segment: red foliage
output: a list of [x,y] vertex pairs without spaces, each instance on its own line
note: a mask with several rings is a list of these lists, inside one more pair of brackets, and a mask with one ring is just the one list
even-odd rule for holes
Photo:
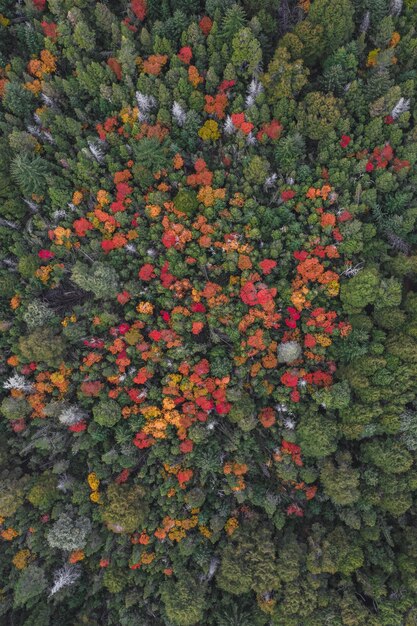
[[127,481],[128,478],[130,474],[130,470],[126,468],[127,469],[123,469],[117,477],[116,476],[115,483],[117,484],[121,484]]
[[166,261],[163,266],[161,270],[160,277],[161,283],[163,287],[168,288],[175,280],[176,279],[174,275],[172,275],[169,271],[169,265],[168,261]]
[[55,255],[52,251],[45,249],[43,249],[38,252],[38,257],[41,259],[52,259]]
[[232,88],[236,83],[236,81],[234,80],[224,80],[219,86],[219,92],[223,92],[228,90]]
[[313,335],[307,333],[304,338],[304,346],[308,348],[312,348],[316,345],[316,341]]
[[151,437],[149,437],[144,433],[141,432],[136,434],[134,440],[133,439],[133,444],[140,449],[144,449],[149,447],[153,445],[155,443],[155,439]]
[[148,379],[152,378],[153,374],[148,371],[146,367],[141,367],[134,379],[133,380],[134,383],[139,384],[144,384]]
[[283,438],[281,445],[282,450],[292,455],[292,454],[296,454],[296,455],[300,454],[301,450],[300,446],[297,445],[284,439]]
[[294,515],[298,517],[303,517],[304,513],[302,508],[298,505],[294,503],[290,505],[289,505],[286,510],[287,515]]
[[19,418],[11,421],[11,425],[13,432],[18,433],[24,431],[26,427],[26,423],[24,418]]
[[252,123],[245,121],[245,117],[244,113],[235,113],[231,115],[231,119],[234,126],[240,130],[245,134],[249,134],[253,128],[254,126]]
[[261,410],[259,417],[259,419],[261,423],[265,428],[269,428],[273,426],[276,422],[275,413],[274,409],[270,407],[266,407]]
[[205,375],[203,374],[208,374],[210,370],[210,366],[208,361],[207,359],[203,359],[198,363],[196,364],[194,368],[194,372],[200,376]]
[[84,381],[81,385],[81,391],[85,396],[90,397],[97,397],[100,393],[104,386],[103,382],[97,381]]
[[190,469],[185,470],[181,470],[177,473],[177,477],[179,484],[182,489],[185,488],[185,483],[192,479],[193,473],[194,472]]
[[191,440],[187,439],[180,444],[180,449],[182,453],[188,453],[192,451],[193,449],[193,443]]
[[298,376],[294,375],[289,372],[286,372],[281,376],[281,380],[282,384],[288,387],[292,388],[297,386],[298,382]]
[[291,199],[296,195],[294,191],[292,190],[285,190],[281,192],[281,197],[284,202]]
[[257,304],[257,290],[252,282],[248,281],[248,282],[244,284],[240,291],[240,296],[243,302],[249,306],[253,306]]
[[228,103],[227,95],[223,93],[220,93],[215,96],[207,95],[205,97],[206,103],[204,109],[207,113],[216,115],[218,119],[224,119],[225,115],[225,109]]
[[146,16],[147,6],[146,0],[132,0],[131,3],[131,8],[136,17],[141,21],[143,21],[144,20]]
[[72,432],[81,432],[87,429],[87,425],[85,421],[81,421],[76,424],[72,425],[68,427],[68,430]]
[[154,266],[148,263],[148,264],[143,265],[138,274],[139,278],[144,281],[150,281],[153,277],[154,279],[156,275],[154,271]]
[[180,60],[184,63],[188,65],[190,64],[193,55],[191,47],[186,46],[188,47],[182,47],[177,55]]
[[57,25],[54,23],[49,23],[45,21],[41,21],[41,26],[43,30],[45,36],[50,38],[52,41],[56,41],[58,34]]
[[129,300],[130,300],[131,296],[125,289],[123,292],[118,294],[117,297],[117,301],[122,305],[126,304]]
[[222,415],[227,414],[230,412],[231,408],[231,404],[225,401],[221,401],[221,402],[216,403],[215,408],[218,414]]
[[278,120],[273,119],[270,123],[264,123],[260,130],[256,136],[259,141],[265,140],[267,138],[274,140],[278,139],[280,137],[283,127]]
[[205,16],[199,21],[199,26],[203,34],[206,36],[210,33],[213,23],[211,19],[207,16]]
[[77,236],[82,237],[86,236],[87,231],[91,230],[94,228],[92,224],[85,217],[81,217],[73,222],[73,227],[77,235]]

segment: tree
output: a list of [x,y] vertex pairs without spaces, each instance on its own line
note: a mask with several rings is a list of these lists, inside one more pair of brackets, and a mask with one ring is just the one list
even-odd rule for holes
[[140,485],[135,485],[131,486],[124,484],[112,484],[107,488],[106,495],[106,500],[101,513],[102,519],[110,530],[115,533],[126,533],[130,534],[139,529],[146,518],[148,511],[148,506],[143,498],[145,491]]
[[302,60],[298,59],[292,62],[290,60],[290,55],[287,49],[282,47],[278,47],[275,52],[273,57],[268,66],[268,70],[261,79],[266,89],[269,98],[272,102],[278,98],[293,98],[299,93],[307,82],[309,74],[309,70],[303,66]]
[[166,614],[169,620],[176,626],[192,626],[198,623],[203,619],[204,611],[206,607],[206,601],[203,587],[197,583],[190,575],[186,575],[177,581],[169,580],[161,586],[160,591]]
[[51,367],[58,367],[64,359],[66,348],[66,343],[63,337],[54,333],[50,327],[40,327],[35,329],[29,334],[20,338],[18,345],[21,356],[28,361],[42,361]]
[[373,269],[366,269],[347,281],[342,283],[340,296],[345,310],[348,312],[357,312],[364,308],[369,304],[373,304],[377,297],[377,288],[379,284],[379,279],[378,272]]
[[114,297],[118,290],[119,283],[117,273],[112,267],[108,267],[102,263],[96,261],[91,268],[90,266],[78,260],[74,265],[72,270],[71,279],[74,283],[86,291],[92,291],[96,299],[106,299]]
[[220,567],[216,579],[216,583],[220,588],[229,593],[238,595],[248,593],[251,589],[257,593],[269,592],[278,589],[280,585],[275,553],[275,545],[270,531],[266,527],[255,530],[250,524],[243,527],[234,533],[231,541],[227,544],[222,553]]
[[47,177],[49,169],[47,162],[40,156],[34,156],[23,153],[15,156],[11,163],[11,174],[24,196],[30,197],[32,194],[36,195],[40,195],[45,191],[47,182]]
[[255,70],[259,68],[262,58],[262,52],[259,42],[255,37],[250,29],[246,27],[239,30],[233,38],[232,43],[232,53],[231,60],[237,72],[237,74],[245,78],[251,77],[255,71]]
[[323,416],[317,413],[303,417],[298,428],[299,444],[304,455],[318,458],[322,458],[327,456],[335,451],[337,447],[337,441],[338,427],[334,420]]
[[303,133],[309,138],[315,140],[320,140],[325,138],[337,125],[341,116],[341,112],[340,101],[331,94],[326,94],[316,91],[308,93],[302,102],[299,106],[299,126]]
[[358,491],[360,471],[351,467],[352,458],[349,453],[341,453],[336,456],[337,466],[330,460],[326,460],[323,465],[320,474],[320,479],[324,487],[324,491],[336,505],[349,505],[357,501],[360,496],[359,489]]
[[74,513],[69,508],[68,511],[61,514],[48,531],[47,536],[47,542],[52,548],[56,548],[68,551],[80,550],[84,548],[87,542],[88,537],[91,530],[91,524],[88,518],[82,517],[73,518]]
[[22,571],[16,584],[14,595],[14,607],[21,607],[31,600],[44,592],[47,586],[47,583],[44,571],[42,568],[34,564],[30,564],[26,569]]
[[121,416],[120,408],[117,402],[111,399],[107,399],[101,401],[93,407],[93,416],[95,421],[102,426],[112,427],[120,420]]
[[345,0],[335,3],[330,0],[315,0],[312,4],[308,14],[308,19],[314,26],[319,25],[323,27],[324,52],[327,54],[334,51],[348,41],[352,36],[354,29],[354,24],[353,19],[354,13],[354,9],[350,0]]

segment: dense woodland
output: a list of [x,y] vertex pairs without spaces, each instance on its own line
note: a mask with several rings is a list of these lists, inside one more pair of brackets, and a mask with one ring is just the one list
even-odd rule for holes
[[0,624],[9,626],[417,626],[417,167],[417,0],[122,0],[0,0]]

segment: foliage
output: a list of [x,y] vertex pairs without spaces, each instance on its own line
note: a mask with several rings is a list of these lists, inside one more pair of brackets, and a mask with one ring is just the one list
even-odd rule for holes
[[416,243],[417,81],[416,3],[411,0],[300,0],[118,0],[112,3],[83,0],[4,0],[0,9],[0,389],[0,579],[0,623],[25,626],[76,625],[217,626],[410,626],[416,623],[417,345]]

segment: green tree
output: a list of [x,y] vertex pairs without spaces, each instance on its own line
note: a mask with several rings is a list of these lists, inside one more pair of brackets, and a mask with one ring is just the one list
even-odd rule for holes
[[40,327],[34,329],[29,335],[21,337],[18,344],[19,352],[25,360],[39,362],[43,363],[50,367],[58,367],[64,359],[66,348],[66,344],[63,337],[54,333],[50,327]]
[[263,75],[262,80],[267,92],[269,100],[273,102],[277,99],[282,98],[294,98],[302,89],[307,82],[309,74],[309,70],[303,66],[302,60],[298,59],[292,62],[290,60],[290,54],[286,48],[278,47],[275,52],[273,57],[268,66],[267,72]]
[[215,581],[219,587],[229,593],[238,595],[248,593],[251,589],[257,593],[269,592],[279,588],[280,584],[275,553],[275,546],[271,533],[266,527],[254,529],[250,524],[241,528],[233,534],[231,541],[227,544],[222,553],[220,567]]
[[121,413],[119,404],[115,400],[107,399],[101,401],[93,407],[93,416],[95,421],[102,426],[113,427],[121,418]]
[[325,138],[337,125],[341,116],[341,102],[331,94],[326,94],[316,91],[307,94],[303,101],[299,105],[299,126],[307,137],[314,140],[320,140]]
[[116,270],[112,267],[100,262],[95,262],[91,267],[81,261],[77,261],[72,268],[71,280],[77,285],[86,291],[91,291],[97,299],[104,299],[113,298],[117,293],[119,286],[118,276]]
[[205,591],[203,586],[198,584],[190,575],[186,575],[175,581],[170,579],[160,587],[160,592],[166,614],[169,620],[176,626],[192,626],[201,622],[203,618],[206,606]]
[[337,466],[329,459],[324,462],[320,474],[320,479],[323,485],[325,494],[337,505],[349,505],[355,502],[360,498],[359,483],[360,473],[358,469],[353,469],[351,465],[352,461],[351,455],[348,452],[336,454]]
[[377,289],[380,281],[378,273],[376,269],[365,269],[352,278],[342,283],[341,288],[340,297],[346,312],[353,313],[358,312],[369,304],[373,304],[377,297]]
[[261,63],[262,57],[262,51],[259,42],[254,36],[250,28],[243,28],[237,32],[232,41],[232,52],[231,61],[236,69],[237,73],[245,78],[247,78],[251,76]]
[[47,586],[47,580],[43,569],[35,564],[30,564],[26,569],[22,571],[19,577],[14,590],[14,607],[21,607],[31,600],[44,592]]
[[140,529],[148,513],[148,506],[144,499],[145,491],[140,485],[112,484],[107,487],[105,498],[105,502],[101,510],[101,516],[108,529],[115,533],[125,533],[130,534]]
[[319,25],[323,27],[324,52],[327,56],[328,52],[332,52],[344,44],[351,38],[354,31],[354,24],[353,19],[354,13],[354,9],[350,0],[341,0],[336,3],[331,0],[314,0],[310,8],[308,15],[308,19],[314,26]]
[[11,174],[18,186],[22,194],[29,197],[33,194],[40,195],[46,190],[47,178],[49,168],[46,160],[39,156],[32,156],[26,153],[22,153],[15,156],[11,163]]
[[303,416],[298,429],[299,441],[303,455],[319,458],[327,456],[335,451],[337,446],[337,441],[338,427],[333,419],[317,414],[307,415]]

